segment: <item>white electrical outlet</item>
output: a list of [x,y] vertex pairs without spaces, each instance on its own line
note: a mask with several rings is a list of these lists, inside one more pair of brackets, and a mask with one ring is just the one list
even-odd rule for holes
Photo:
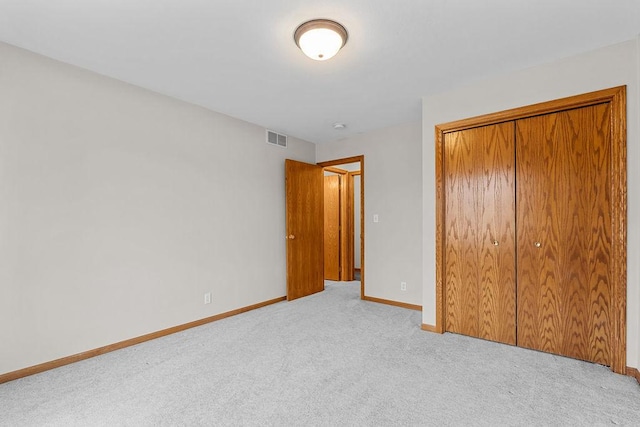
[[405,282],[401,282],[400,287],[401,291],[406,291],[407,289],[407,283]]
[[211,292],[208,292],[204,294],[204,304],[210,304],[211,302]]
[[373,217],[373,221],[374,223],[378,223],[379,221],[379,216],[378,214],[374,214]]

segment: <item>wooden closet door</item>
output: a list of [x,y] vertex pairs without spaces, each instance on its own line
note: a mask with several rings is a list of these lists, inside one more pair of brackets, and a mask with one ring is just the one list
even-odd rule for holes
[[516,124],[517,174],[517,221],[518,345],[525,347],[603,364],[610,365],[610,332],[609,328],[610,294],[611,221],[610,200],[611,151],[609,113],[610,104],[600,104],[567,111],[518,120]]
[[500,124],[447,133],[444,142],[445,251],[444,255],[446,299],[445,329],[449,331],[515,345],[516,334],[515,323],[515,251],[514,122]]

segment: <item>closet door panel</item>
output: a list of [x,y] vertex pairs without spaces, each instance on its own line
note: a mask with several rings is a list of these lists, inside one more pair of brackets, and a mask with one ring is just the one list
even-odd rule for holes
[[481,139],[482,152],[479,163],[481,167],[481,178],[478,182],[478,205],[480,233],[479,239],[480,261],[480,300],[479,325],[481,338],[512,344],[516,344],[516,292],[515,283],[516,279],[515,258],[515,188],[514,121],[502,124],[481,128],[483,132]]
[[601,104],[520,120],[516,122],[517,158],[517,181],[518,345],[607,365],[610,364],[609,343],[610,268],[611,244],[610,180],[611,166],[609,104]]
[[449,133],[445,137],[445,244],[446,330],[463,334],[506,343],[515,344],[515,246],[514,133],[514,123],[510,122]]
[[449,133],[445,137],[444,149],[445,177],[445,245],[446,319],[446,330],[452,332],[478,337],[478,285],[480,268],[478,252],[479,236],[477,224],[478,223],[477,196],[478,151],[475,145],[475,130]]
[[519,346],[551,352],[560,347],[559,321],[561,317],[556,268],[557,246],[561,241],[560,230],[563,225],[555,210],[557,202],[557,191],[549,191],[556,180],[553,176],[555,169],[554,137],[550,136],[546,126],[553,127],[552,121],[556,120],[556,115],[534,117],[518,121],[516,126],[517,154],[517,252],[517,296],[518,300],[517,339]]

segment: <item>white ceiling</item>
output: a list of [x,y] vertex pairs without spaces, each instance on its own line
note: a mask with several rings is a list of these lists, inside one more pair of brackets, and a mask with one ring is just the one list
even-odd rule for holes
[[[354,134],[421,119],[421,96],[433,94],[486,77],[520,69],[633,38],[640,34],[640,0],[84,0],[0,0],[0,40],[5,42],[260,125],[276,131],[318,143],[339,139]],[[300,23],[313,18],[330,18],[343,24],[349,31],[349,41],[340,53],[330,61],[316,62],[305,57],[293,42],[293,32]],[[347,124],[345,130],[333,130],[335,121]]]

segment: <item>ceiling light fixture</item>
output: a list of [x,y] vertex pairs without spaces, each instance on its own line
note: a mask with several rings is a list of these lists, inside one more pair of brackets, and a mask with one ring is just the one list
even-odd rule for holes
[[316,19],[301,24],[296,30],[294,34],[294,39],[297,45],[306,55],[312,59],[320,61],[327,60],[336,55],[341,48],[346,44],[348,37],[347,30],[340,24],[334,21],[325,19]]

